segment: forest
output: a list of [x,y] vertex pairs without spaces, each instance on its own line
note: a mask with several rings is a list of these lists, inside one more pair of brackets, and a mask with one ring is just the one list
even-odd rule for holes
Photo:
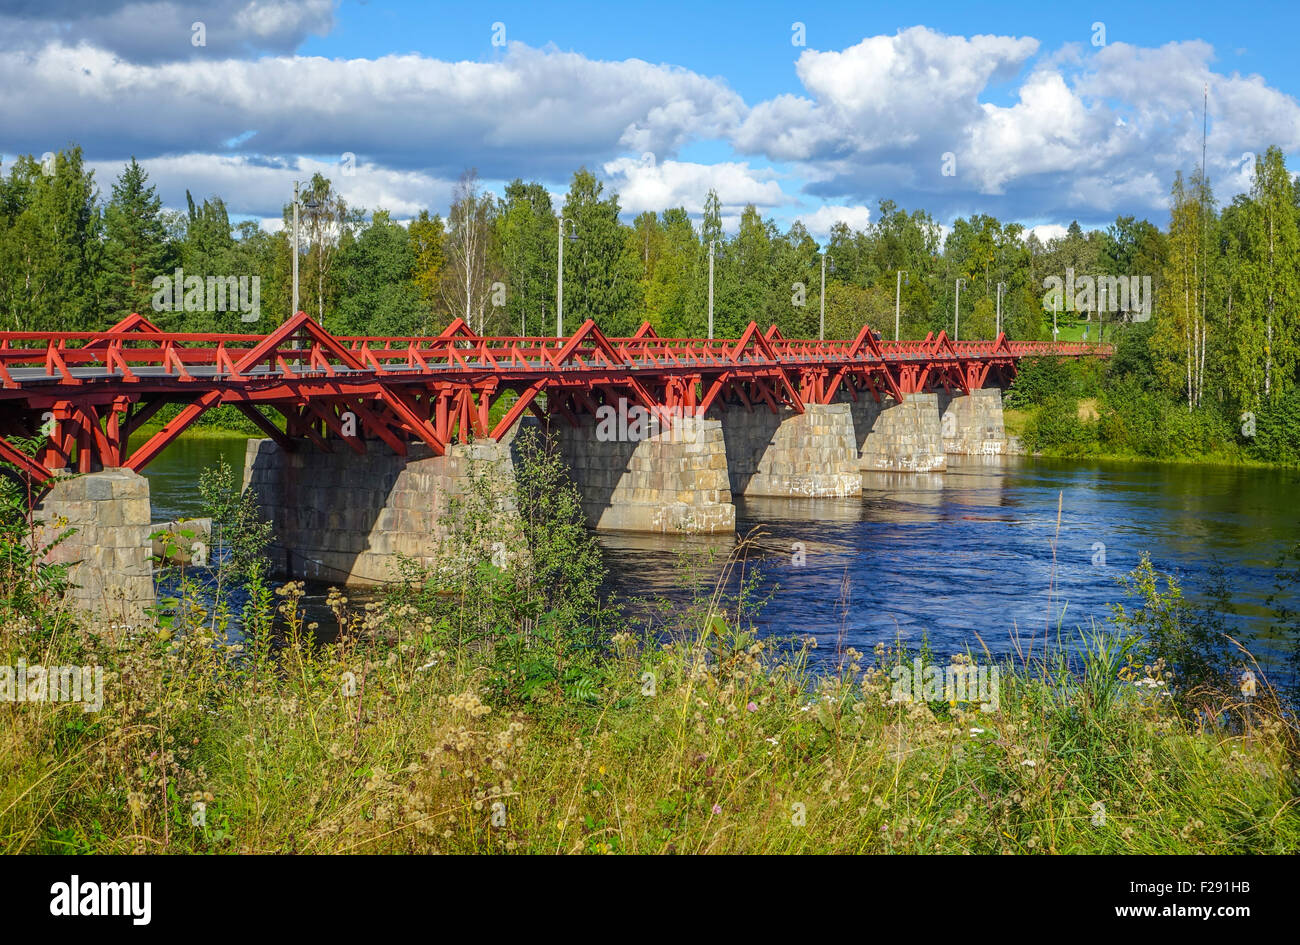
[[[852,337],[864,321],[892,338],[896,312],[902,338],[945,330],[962,338],[994,338],[999,324],[1010,338],[1107,341],[1119,347],[1102,368],[1028,364],[1007,405],[1027,411],[1023,432],[1032,447],[1050,452],[1300,461],[1297,365],[1300,340],[1300,187],[1273,146],[1256,159],[1251,189],[1221,207],[1200,167],[1171,181],[1169,218],[1158,223],[1125,215],[1099,230],[1071,223],[1064,235],[1044,241],[1020,224],[977,213],[942,227],[929,213],[882,199],[867,228],[836,224],[821,246],[798,221],[784,231],[750,204],[731,233],[723,229],[724,208],[716,192],[705,194],[699,219],[682,206],[625,220],[618,197],[585,167],[575,172],[560,206],[543,183],[516,179],[495,196],[470,170],[459,181],[449,210],[400,221],[381,208],[352,207],[324,174],[304,183],[300,198],[299,307],[337,335],[435,334],[457,316],[483,334],[554,335],[559,221],[564,223],[564,323],[569,332],[590,317],[609,335],[628,334],[647,319],[662,336],[701,336],[706,334],[710,261],[714,269],[714,334],[735,338],[749,321],[778,325],[786,337],[817,337],[824,302],[826,338]],[[20,331],[101,331],[135,310],[171,331],[267,333],[292,313],[292,203],[284,206],[285,225],[271,233],[254,220],[233,221],[221,195],[191,196],[182,211],[166,209],[145,168],[132,158],[104,194],[76,145],[54,155],[18,157],[0,176],[0,329]],[[231,291],[213,298],[211,282]],[[191,297],[189,283],[209,288]]]

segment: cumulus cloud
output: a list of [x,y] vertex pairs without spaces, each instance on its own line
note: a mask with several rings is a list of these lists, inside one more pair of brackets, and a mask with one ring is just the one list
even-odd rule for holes
[[854,230],[865,230],[871,221],[871,210],[865,206],[824,205],[809,213],[802,213],[797,217],[813,237],[823,241],[836,223],[844,223]]
[[[1202,90],[1208,85],[1210,125],[1207,160],[1210,175],[1225,200],[1248,185],[1241,158],[1274,143],[1291,152],[1300,147],[1300,103],[1256,76],[1224,75],[1212,72],[1213,48],[1203,41],[1175,42],[1152,50],[1118,42],[1091,52],[1071,45],[1035,60],[1039,42],[1031,38],[946,36],[922,26],[871,38],[840,52],[804,51],[795,68],[808,96],[784,95],[754,106],[732,137],[740,151],[794,164],[812,196],[870,202],[883,196],[928,209],[942,219],[981,211],[1013,218],[1052,216],[1096,222],[1124,212],[1160,216],[1174,173],[1200,163]],[[988,103],[995,83],[1013,81],[1011,104]]]
[[[348,173],[341,163],[304,158],[287,161],[232,155],[199,154],[168,155],[148,160],[146,168],[166,207],[184,208],[186,190],[198,202],[216,195],[223,199],[231,216],[247,216],[279,221],[276,213],[291,202],[294,180],[307,182],[318,172],[329,178],[349,206],[370,212],[383,209],[396,219],[411,219],[422,209],[447,207],[456,182],[415,171],[399,170],[359,162]],[[107,194],[123,168],[122,162],[88,161],[101,191]]]
[[139,0],[104,0],[90,5],[82,0],[3,0],[0,4],[0,49],[38,50],[51,42],[90,45],[134,62],[155,62],[267,52],[286,53],[295,50],[309,35],[324,35],[334,26],[334,0],[164,0],[144,3]]
[[[358,204],[404,214],[446,198],[449,182],[471,165],[489,182],[522,176],[561,186],[579,165],[602,170],[629,213],[683,205],[697,215],[709,188],[718,190],[729,226],[748,202],[768,215],[828,229],[839,213],[854,226],[881,197],[930,212],[940,221],[979,212],[1016,220],[1100,223],[1121,212],[1162,218],[1173,174],[1200,163],[1201,91],[1209,87],[1208,168],[1221,202],[1249,187],[1254,155],[1273,143],[1294,154],[1300,147],[1300,102],[1256,76],[1213,72],[1214,49],[1198,39],[1149,49],[1118,42],[1099,49],[1073,44],[1045,52],[1032,36],[950,36],[920,25],[835,50],[802,50],[793,66],[803,90],[748,104],[722,79],[637,59],[602,61],[574,52],[512,43],[493,61],[447,61],[415,54],[351,60],[292,55],[304,36],[331,28],[331,0],[110,1],[88,11],[68,0],[0,0],[0,153],[42,153],[78,143],[105,169],[136,155],[156,178],[170,203],[185,191],[221,193],[236,212],[275,218],[293,178],[318,165]],[[684,148],[700,142],[729,144],[734,152],[711,164],[678,159]],[[344,153],[354,154],[360,170],[354,179],[331,173]],[[208,47],[187,46],[194,19],[207,23]],[[168,47],[179,29],[184,50]]]
[[597,62],[580,55],[513,44],[500,62],[446,62],[416,55],[347,60],[306,57],[207,60],[143,65],[125,62],[102,48],[50,45],[33,56],[0,53],[0,148],[41,153],[75,140],[93,155],[109,158],[182,152],[218,152],[235,147],[247,153],[332,156],[348,152],[381,165],[453,177],[472,163],[486,179],[530,175],[553,179],[628,150],[651,151],[668,158],[686,141],[724,134],[744,110],[742,100],[724,84],[683,69],[637,61]]
[[709,190],[716,190],[725,216],[738,216],[738,211],[750,203],[762,209],[780,207],[790,202],[772,171],[751,168],[747,163],[727,162],[708,164],[674,161],[655,162],[650,154],[638,158],[619,158],[603,164],[604,173],[619,193],[621,206],[626,213],[634,214],[649,210],[656,212],[680,206],[697,215],[701,213]]

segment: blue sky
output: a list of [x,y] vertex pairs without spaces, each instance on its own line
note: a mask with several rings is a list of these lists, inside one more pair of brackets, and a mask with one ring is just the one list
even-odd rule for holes
[[[971,213],[989,213],[1055,233],[1072,219],[1101,226],[1122,212],[1164,221],[1169,183],[1200,161],[1202,88],[1210,86],[1208,168],[1221,202],[1250,187],[1251,156],[1276,143],[1291,157],[1300,149],[1300,81],[1294,44],[1300,17],[1289,4],[1037,4],[881,6],[845,3],[445,4],[343,0],[108,0],[89,8],[72,0],[0,0],[0,154],[40,153],[81,143],[105,190],[131,155],[143,162],[169,206],[182,206],[185,192],[222,196],[236,216],[275,224],[294,180],[325,172],[354,205],[409,217],[422,208],[445,212],[461,171],[476,167],[489,190],[514,176],[541,180],[558,196],[580,164],[596,172],[632,213],[680,205],[697,214],[710,187],[719,192],[728,225],[749,202],[784,228],[798,218],[819,238],[836,220],[866,226],[882,198],[930,211],[942,225]],[[804,46],[791,43],[802,23]]]
[[[396,52],[415,52],[442,59],[490,59],[500,51],[492,46],[492,23],[505,23],[508,37],[537,47],[548,45],[604,59],[636,58],[679,65],[707,75],[720,75],[749,101],[801,90],[792,65],[799,50],[791,45],[791,23],[805,22],[809,46],[841,49],[866,37],[920,24],[951,34],[1032,35],[1051,47],[1069,42],[1091,43],[1093,22],[1105,23],[1108,42],[1122,41],[1142,46],[1158,46],[1174,40],[1207,39],[1215,45],[1223,70],[1262,74],[1274,86],[1295,96],[1300,92],[1295,30],[1300,26],[1296,3],[1090,3],[1085,7],[1068,3],[958,3],[894,4],[872,10],[861,2],[704,4],[696,2],[609,3],[601,2],[460,4],[347,0],[338,7],[336,28],[327,36],[309,38],[301,47],[303,54],[336,57],[374,57]],[[1003,103],[1008,102],[1009,86],[1001,90]]]

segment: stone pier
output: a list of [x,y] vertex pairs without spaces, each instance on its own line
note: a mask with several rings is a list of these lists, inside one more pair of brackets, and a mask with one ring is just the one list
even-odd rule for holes
[[940,412],[944,452],[967,455],[1002,455],[1009,452],[1004,423],[1001,389],[996,388],[975,389],[968,395],[942,393],[938,395],[938,408]]
[[824,405],[808,404],[801,415],[784,406],[778,414],[763,406],[750,411],[732,406],[717,415],[722,424],[730,486],[733,495],[807,498],[856,496],[861,494],[861,480],[854,420],[848,403]]
[[735,507],[732,502],[722,424],[718,420],[695,417],[677,417],[670,428],[642,438],[600,435],[594,419],[585,417],[577,428],[563,421],[552,424],[550,434],[573,475],[589,525],[599,530],[689,534],[732,533],[735,528]]
[[153,579],[149,480],[126,468],[110,468],[99,472],[77,475],[58,481],[37,509],[36,516],[41,525],[37,540],[46,545],[60,535],[68,535],[46,555],[51,564],[67,564],[70,587],[65,598],[71,609],[131,625],[146,619],[146,610],[156,602]]
[[[408,456],[400,456],[381,443],[369,442],[367,452],[359,456],[341,444],[331,453],[323,453],[306,444],[296,451],[286,452],[271,439],[248,441],[243,484],[256,492],[262,517],[273,522],[274,541],[270,551],[273,574],[293,578],[308,578],[343,584],[377,584],[397,579],[400,555],[427,567],[436,560],[440,546],[454,533],[456,505],[472,501],[475,480],[496,476],[498,487],[514,475],[509,442],[480,441],[469,445],[452,444],[444,456],[435,456],[423,443],[408,446]],[[501,497],[495,510],[507,516],[513,512],[509,498]]]
[[859,447],[860,469],[866,471],[932,472],[945,470],[946,461],[937,395],[932,393],[909,394],[901,404],[886,396],[879,404],[871,395],[861,395],[850,406]]

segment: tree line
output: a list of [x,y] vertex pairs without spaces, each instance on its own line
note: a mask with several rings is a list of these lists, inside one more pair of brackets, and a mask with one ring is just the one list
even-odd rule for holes
[[[559,207],[543,184],[516,179],[496,197],[470,171],[459,181],[447,216],[423,211],[407,223],[348,205],[330,179],[316,173],[300,196],[299,306],[337,334],[432,334],[459,316],[482,334],[554,334],[556,321],[556,269],[561,217],[564,222],[564,321],[568,332],[590,317],[611,335],[631,333],[646,319],[665,336],[702,336],[706,333],[710,255],[714,266],[714,334],[734,338],[749,321],[777,325],[789,338],[819,335],[825,267],[825,336],[850,338],[864,321],[892,338],[896,311],[903,338],[944,330],[961,338],[993,338],[999,325],[1013,339],[1086,337],[1105,341],[1140,326],[1142,345],[1126,352],[1146,384],[1192,409],[1211,399],[1223,409],[1253,409],[1295,390],[1300,334],[1300,189],[1275,146],[1256,159],[1252,188],[1220,209],[1201,169],[1172,182],[1170,219],[1164,229],[1145,219],[1122,215],[1106,228],[1086,231],[1075,221],[1061,237],[1043,241],[1020,225],[980,214],[956,220],[947,234],[928,213],[881,200],[873,223],[860,229],[837,223],[823,246],[798,221],[784,231],[750,204],[733,232],[725,232],[718,194],[709,192],[697,223],[683,206],[623,221],[619,198],[586,169],[577,170]],[[251,220],[234,224],[220,196],[191,197],[182,211],[167,210],[138,161],[127,162],[105,199],[76,146],[43,158],[20,156],[0,179],[0,326],[12,330],[99,330],[136,310],[170,331],[267,332],[289,316],[292,305],[291,203],[284,207],[285,226],[272,234]],[[188,282],[257,278],[258,313],[213,304],[211,293],[190,299]],[[164,296],[158,287],[179,275],[183,283]]]

